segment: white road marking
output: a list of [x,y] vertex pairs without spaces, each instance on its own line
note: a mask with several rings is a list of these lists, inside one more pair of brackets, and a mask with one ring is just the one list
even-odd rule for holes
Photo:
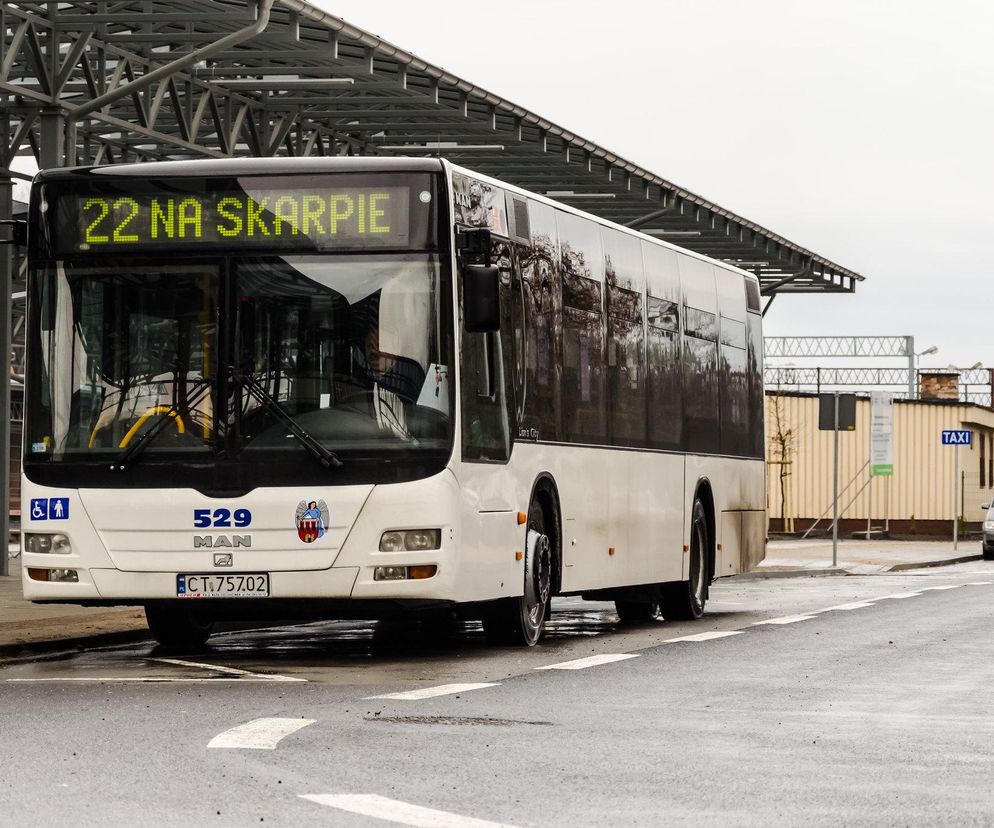
[[332,794],[320,794],[318,795],[300,795],[304,799],[333,808],[382,820],[420,828],[511,828],[506,824],[493,822],[423,807],[371,794],[336,795]]
[[769,619],[753,623],[751,626],[766,625],[786,625],[813,619],[818,616],[812,615],[804,615],[802,614]]
[[994,585],[994,581],[982,581],[980,582],[971,582],[967,584],[963,584],[966,585]]
[[133,683],[200,683],[209,684],[241,682],[246,683],[270,683],[274,682],[291,683],[306,683],[307,679],[274,674],[259,674],[236,668],[169,658],[153,658],[148,660],[176,666],[192,668],[214,672],[225,677],[212,677],[134,676],[112,676],[108,677],[86,676],[19,678],[6,679],[5,682],[26,683],[80,682]]
[[924,587],[920,590],[921,592],[928,591],[939,591],[960,588],[963,584],[954,584],[952,585],[944,585]]
[[463,683],[459,684],[449,684],[409,691],[364,697],[366,699],[386,699],[409,700],[419,700],[497,686],[500,683]]
[[288,682],[306,682],[306,679],[291,677],[275,674],[261,674],[235,668],[171,658],[154,658],[149,660],[172,665],[207,670],[219,673],[265,681]]
[[717,631],[705,632],[666,640],[662,643],[693,642],[701,642],[743,634],[742,630],[731,630],[727,631]]
[[315,722],[317,720],[305,719],[273,718],[260,718],[229,729],[215,736],[208,744],[208,748],[273,750],[281,740],[295,732]]
[[639,654],[601,654],[545,666],[532,668],[536,670],[579,670],[610,663],[639,657]]
[[874,600],[883,600],[890,599],[899,600],[914,597],[918,597],[924,594],[920,591],[911,592],[894,594],[879,597]]
[[199,678],[177,677],[54,677],[32,678],[12,678],[3,680],[9,683],[41,683],[74,682],[137,683],[197,683],[210,684],[233,683],[271,683],[271,679],[267,678]]
[[819,613],[834,611],[849,611],[862,608],[875,606],[876,604],[872,602],[861,602],[857,601],[851,603],[834,606],[822,610],[818,610]]

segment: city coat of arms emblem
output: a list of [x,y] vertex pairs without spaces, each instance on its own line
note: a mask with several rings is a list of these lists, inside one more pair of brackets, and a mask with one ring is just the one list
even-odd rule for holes
[[305,543],[311,543],[323,537],[328,530],[330,519],[330,513],[326,500],[306,501],[302,500],[298,503],[295,513],[295,521],[299,539]]

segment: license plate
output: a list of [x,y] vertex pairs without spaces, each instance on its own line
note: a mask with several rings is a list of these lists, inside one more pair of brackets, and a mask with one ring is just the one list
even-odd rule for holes
[[245,598],[268,597],[270,593],[268,573],[251,573],[249,574],[227,574],[223,575],[207,574],[177,574],[177,598]]

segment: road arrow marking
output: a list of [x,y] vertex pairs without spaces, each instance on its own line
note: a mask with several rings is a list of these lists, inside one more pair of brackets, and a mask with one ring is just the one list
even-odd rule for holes
[[260,718],[235,727],[218,734],[208,743],[207,748],[274,750],[281,740],[295,732],[315,722],[317,720],[305,719],[273,718]]
[[497,686],[500,683],[465,683],[461,684],[449,684],[415,690],[363,697],[367,699],[419,700]]
[[511,828],[508,825],[427,808],[371,794],[334,795],[330,793],[317,795],[301,795],[301,798],[323,805],[352,813],[419,828]]

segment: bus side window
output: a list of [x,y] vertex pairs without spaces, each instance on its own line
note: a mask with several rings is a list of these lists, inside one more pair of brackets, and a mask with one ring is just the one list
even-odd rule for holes
[[683,254],[679,259],[682,286],[685,298],[684,309],[683,363],[684,379],[684,449],[689,452],[720,452],[720,425],[718,383],[718,312],[714,270],[711,263]]
[[523,249],[521,265],[524,336],[524,397],[521,418],[518,424],[519,431],[534,439],[559,440],[561,433],[561,413],[560,352],[562,307],[558,265],[559,247],[554,208],[529,200],[528,210],[531,238],[531,246]]
[[464,460],[507,461],[510,455],[510,422],[508,400],[509,383],[507,379],[509,354],[505,351],[504,342],[507,338],[509,285],[503,284],[510,272],[510,254],[506,245],[502,244],[495,251],[494,263],[502,269],[501,300],[502,331],[470,334],[463,329],[461,363],[462,443]]
[[746,456],[749,452],[749,382],[747,358],[746,311],[745,294],[742,275],[720,267],[715,267],[720,315],[719,324],[719,375],[721,431],[721,450],[724,455]]
[[759,287],[756,281],[750,279],[745,282],[747,311],[746,316],[747,356],[748,360],[747,370],[749,391],[748,404],[749,430],[748,453],[750,457],[761,458],[765,457],[764,434],[764,409],[765,403],[763,377],[763,342]]
[[610,444],[620,446],[646,446],[646,408],[645,339],[643,317],[644,278],[641,245],[636,237],[613,230],[601,228],[604,249],[607,340],[608,432]]
[[680,327],[681,291],[676,252],[660,245],[643,242],[643,251],[646,286],[646,321],[648,440],[650,447],[660,449],[681,450],[683,436],[683,380]]
[[559,234],[563,295],[563,366],[562,387],[564,438],[568,442],[602,444],[607,442],[603,328],[602,323],[602,287],[604,280],[604,261],[598,224],[558,210],[556,215]]

